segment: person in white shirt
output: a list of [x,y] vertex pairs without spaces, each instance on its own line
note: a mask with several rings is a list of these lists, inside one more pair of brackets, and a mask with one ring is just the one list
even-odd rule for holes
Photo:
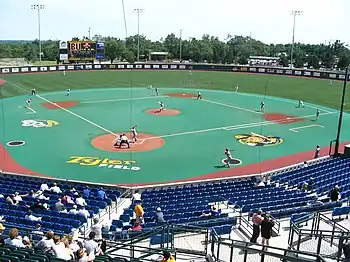
[[41,221],[41,217],[37,217],[33,215],[31,211],[29,211],[27,215],[25,217],[26,220],[35,221]]
[[82,196],[81,194],[77,199],[76,197],[75,203],[80,206],[86,206],[87,204],[85,200]]
[[70,250],[67,250],[65,245],[61,240],[59,236],[56,235],[53,237],[54,245],[52,248],[55,258],[62,259],[67,261],[72,259],[72,258],[69,253]]
[[15,200],[19,202],[19,201],[23,201],[22,196],[27,196],[25,195],[19,195],[19,193],[17,192],[15,192],[14,199]]
[[17,238],[19,237],[19,233],[17,229],[15,228],[14,228],[9,231],[9,238],[8,238],[4,241],[6,245],[12,246],[20,248],[24,248],[27,247],[23,244],[22,239],[23,238]]
[[138,190],[136,190],[132,197],[132,202],[134,203],[136,201],[141,201],[141,195]]
[[74,214],[74,215],[78,214],[77,206],[75,204],[73,207],[69,212],[69,214]]
[[90,216],[90,214],[88,210],[86,210],[84,206],[78,211],[78,215],[83,216],[86,218],[89,218]]
[[32,231],[32,234],[35,235],[44,235],[43,230],[42,232],[41,226],[42,225],[38,224],[36,225],[36,229]]
[[53,187],[50,188],[50,191],[56,193],[62,193],[61,189],[58,187],[56,183],[55,184],[54,182]]
[[45,237],[36,244],[36,248],[44,250],[52,248],[55,245],[53,239],[54,233],[52,231],[48,231],[50,232],[47,232]]
[[93,222],[94,224],[91,228],[91,232],[94,232],[95,234],[95,239],[97,240],[101,240],[102,238],[102,226],[103,225],[99,224],[99,220],[98,218],[94,218]]
[[43,182],[45,183],[42,183],[40,187],[40,191],[44,192],[45,191],[49,191],[49,187],[48,187],[47,183]]

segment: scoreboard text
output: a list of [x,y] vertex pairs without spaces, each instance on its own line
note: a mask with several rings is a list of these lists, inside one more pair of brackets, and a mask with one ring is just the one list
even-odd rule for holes
[[96,59],[96,42],[90,41],[69,41],[68,44],[68,60],[72,61],[81,60],[92,61]]

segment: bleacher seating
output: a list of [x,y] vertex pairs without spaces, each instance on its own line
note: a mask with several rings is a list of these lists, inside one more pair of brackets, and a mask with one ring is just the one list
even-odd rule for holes
[[350,196],[350,158],[343,158],[339,157],[337,158],[329,158],[322,162],[311,165],[307,167],[300,167],[290,171],[274,176],[274,179],[278,179],[282,183],[287,183],[292,186],[292,184],[296,186],[308,181],[310,177],[313,177],[314,187],[319,195],[323,195],[328,194],[331,189],[336,185],[340,187],[341,197],[344,198]]
[[[28,211],[28,207],[35,203],[36,199],[29,196],[22,197],[23,201],[20,201],[18,205],[9,205],[6,201],[6,197],[17,192],[21,195],[28,194],[31,190],[36,191],[40,190],[40,185],[44,182],[49,184],[53,183],[47,180],[23,177],[1,176],[0,187],[0,193],[5,197],[0,199],[0,215],[4,217],[5,221],[4,224],[7,228],[14,227],[29,229],[35,229],[35,225],[39,222],[24,219]],[[53,230],[60,235],[71,233],[73,229],[78,228],[87,221],[83,216],[56,211],[52,209],[47,210],[37,210],[32,214],[42,218],[40,222],[42,226],[43,231]],[[91,193],[90,197],[85,199],[87,204],[86,208],[92,216],[99,213],[103,209],[112,204],[113,201],[120,197],[121,193],[115,189],[106,189],[105,191],[107,196],[108,197],[102,200],[97,198],[97,192],[100,187],[90,187]],[[40,203],[47,203],[50,207],[54,207],[57,200],[61,195],[53,192],[45,191],[45,196],[51,197],[50,200],[41,199]],[[62,192],[67,192],[72,184],[79,194],[86,188],[86,185],[80,184],[75,184],[61,183],[57,185],[61,188]],[[75,205],[70,203],[65,205],[66,210],[70,210]]]

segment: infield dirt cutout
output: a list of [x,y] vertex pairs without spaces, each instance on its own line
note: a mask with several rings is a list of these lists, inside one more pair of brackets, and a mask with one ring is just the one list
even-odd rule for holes
[[77,101],[60,101],[56,102],[49,103],[49,102],[46,103],[42,103],[42,106],[46,107],[48,109],[55,109],[66,108],[70,108],[75,106],[79,104],[79,102]]
[[304,121],[304,118],[300,117],[289,116],[284,114],[276,113],[265,113],[264,116],[265,120],[281,124],[286,124],[300,122]]
[[165,94],[165,96],[173,97],[186,98],[196,98],[197,96],[196,94],[188,93],[167,93],[169,94]]
[[176,109],[166,109],[160,110],[159,108],[157,109],[148,109],[144,111],[145,113],[154,115],[165,116],[169,116],[178,115],[182,112]]
[[[96,137],[91,141],[92,146],[96,148],[104,151],[113,152],[144,152],[154,150],[159,148],[165,145],[165,141],[161,137],[155,136],[151,134],[142,133],[138,133],[137,137],[137,141],[134,143],[130,143],[130,148],[127,147],[127,145],[123,145],[120,149],[119,146],[114,147],[116,136],[112,134],[107,134]],[[131,133],[116,132],[115,134],[126,134],[130,141],[132,136]]]
[[5,84],[5,80],[1,79],[0,80],[0,86],[6,85]]

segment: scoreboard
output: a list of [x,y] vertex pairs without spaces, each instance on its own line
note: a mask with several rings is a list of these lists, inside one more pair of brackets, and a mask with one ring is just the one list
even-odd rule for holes
[[82,41],[60,41],[60,60],[65,61],[75,62],[80,61],[86,61],[91,62],[95,60],[101,60],[105,59],[104,42],[98,41],[93,41],[86,40]]

